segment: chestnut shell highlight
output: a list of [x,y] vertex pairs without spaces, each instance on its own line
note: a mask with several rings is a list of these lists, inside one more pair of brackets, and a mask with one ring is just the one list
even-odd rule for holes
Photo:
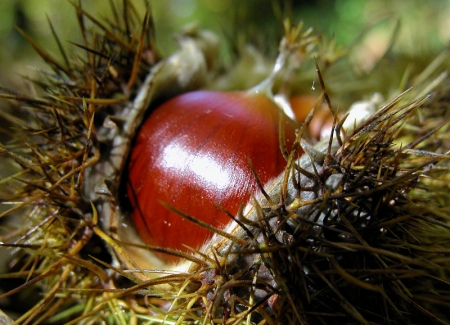
[[[128,170],[127,192],[133,208],[132,219],[141,237],[147,244],[187,251],[186,245],[193,248],[199,248],[213,233],[182,218],[162,205],[162,202],[218,228],[223,228],[232,220],[223,209],[234,215],[258,189],[257,181],[252,174],[252,167],[263,185],[283,171],[287,162],[280,151],[279,132],[279,121],[281,112],[273,101],[264,94],[245,92],[196,91],[181,95],[170,100],[158,107],[144,123],[137,137],[131,154]],[[284,115],[284,130],[288,146],[292,145],[295,138],[295,124]],[[175,260],[166,254],[163,259]]]

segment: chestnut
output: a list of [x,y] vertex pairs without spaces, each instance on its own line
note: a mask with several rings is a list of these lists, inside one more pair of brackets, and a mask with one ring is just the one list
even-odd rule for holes
[[318,105],[316,109],[313,117],[308,127],[308,130],[312,138],[316,140],[329,137],[331,132],[334,118],[330,110],[325,103],[319,103],[320,97],[312,95],[302,94],[298,94],[291,97],[289,101],[291,108],[296,120],[300,122],[304,121],[307,116],[314,106]]
[[[142,125],[130,155],[128,167],[127,193],[132,207],[131,218],[142,240],[147,244],[188,252],[189,248],[198,249],[212,236],[212,232],[184,219],[161,204],[163,202],[191,216],[222,230],[232,220],[222,209],[236,216],[240,206],[245,204],[258,189],[258,184],[252,172],[252,167],[263,185],[279,175],[285,167],[286,162],[280,149],[279,136],[280,117],[284,122],[283,130],[288,148],[292,145],[295,139],[296,124],[284,114],[266,93],[255,90],[244,92],[225,92],[201,90],[182,94],[164,103],[156,109]],[[173,262],[177,259],[168,254],[159,254],[160,258],[166,262]]]

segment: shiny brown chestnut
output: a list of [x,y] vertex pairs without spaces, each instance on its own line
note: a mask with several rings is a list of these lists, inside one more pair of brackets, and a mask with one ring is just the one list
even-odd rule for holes
[[[296,124],[284,115],[275,103],[263,92],[252,90],[247,92],[196,91],[187,93],[174,98],[159,106],[142,125],[131,153],[128,168],[127,193],[132,206],[132,219],[141,238],[146,244],[185,251],[189,251],[188,247],[199,249],[213,234],[209,231],[184,219],[161,204],[162,201],[180,211],[222,229],[232,220],[219,206],[224,208],[234,216],[242,205],[258,190],[258,184],[252,173],[252,167],[263,185],[280,174],[284,169],[286,162],[280,150],[279,137],[280,116],[284,121],[284,130],[288,147],[294,142]],[[175,262],[176,258],[166,254],[159,257],[167,262]]]
[[[330,110],[325,103],[320,104],[316,109],[313,117],[308,127],[309,132],[314,139],[318,140],[322,138],[328,137],[331,132],[334,118]],[[294,114],[296,120],[300,122],[304,121],[311,110],[318,104],[319,98],[318,96],[302,94],[293,95],[289,100],[290,105]]]

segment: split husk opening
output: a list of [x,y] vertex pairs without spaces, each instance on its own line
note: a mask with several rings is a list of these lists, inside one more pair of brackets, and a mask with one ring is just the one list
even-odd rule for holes
[[[138,15],[130,1],[123,1],[129,15],[102,22],[74,3],[84,40],[74,56],[64,52],[62,63],[24,35],[52,69],[33,83],[34,90],[24,94],[2,88],[2,96],[18,113],[1,113],[14,130],[10,140],[0,146],[2,156],[11,163],[10,176],[1,180],[1,199],[10,208],[0,215],[5,221],[0,250],[9,256],[8,271],[1,276],[3,283],[15,283],[0,297],[25,302],[25,308],[15,321],[20,324],[59,323],[164,324],[418,324],[423,323],[448,324],[450,303],[450,226],[448,202],[449,100],[448,79],[438,58],[418,76],[409,76],[396,95],[379,106],[374,114],[351,130],[341,132],[346,116],[336,114],[332,136],[314,144],[305,132],[309,119],[300,128],[295,147],[306,152],[300,160],[288,159],[286,172],[265,190],[267,196],[257,194],[248,209],[236,217],[240,224],[227,239],[217,235],[212,246],[190,256],[190,268],[182,270],[147,269],[137,255],[149,256],[136,248],[140,243],[124,236],[120,228],[127,210],[121,190],[122,170],[135,131],[152,103],[188,90],[209,85],[208,64],[193,72],[205,77],[201,84],[169,89],[165,82],[177,80],[178,72],[170,70],[169,59],[160,58],[155,50],[151,15]],[[330,40],[307,53],[314,56],[324,100],[335,114],[339,110],[333,98],[346,95],[327,91],[327,78],[320,75],[343,54]],[[184,37],[211,50],[215,43],[210,35],[189,30]],[[182,47],[171,59],[197,60],[198,56]],[[216,52],[202,51],[207,58]],[[87,29],[87,20],[95,26]],[[144,252],[159,250],[153,246]]]

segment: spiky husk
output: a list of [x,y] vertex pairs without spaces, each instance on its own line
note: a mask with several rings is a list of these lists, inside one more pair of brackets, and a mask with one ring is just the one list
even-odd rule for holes
[[[274,202],[254,203],[258,222],[243,222],[250,235],[238,237],[247,239],[245,244],[238,243],[226,248],[225,255],[215,247],[217,259],[213,267],[196,268],[202,280],[201,292],[209,292],[212,301],[205,306],[213,318],[219,315],[233,323],[241,317],[256,323],[263,320],[279,324],[342,324],[355,323],[370,324],[391,323],[396,324],[432,322],[447,323],[449,294],[448,277],[448,207],[437,203],[445,194],[438,188],[443,186],[446,167],[435,169],[438,162],[448,158],[444,155],[416,150],[417,142],[395,143],[403,128],[399,125],[420,106],[426,110],[426,100],[398,103],[399,98],[385,106],[356,130],[342,139],[339,146],[320,145],[300,160],[296,176],[298,184],[297,197],[289,199],[279,194],[280,186],[270,196]],[[421,145],[431,146],[429,135],[424,135]]]
[[[241,226],[231,235],[243,234],[223,250],[223,240],[206,250],[207,257],[197,254],[188,272],[147,272],[144,277],[113,256],[122,254],[124,248],[99,226],[97,207],[86,193],[85,178],[111,149],[104,127],[105,120],[120,128],[123,121],[116,118],[139,92],[150,69],[159,59],[153,47],[151,20],[136,15],[130,2],[124,1],[130,13],[103,24],[76,5],[85,44],[79,46],[82,54],[59,63],[30,40],[52,69],[43,81],[34,81],[35,95],[4,91],[2,95],[23,117],[3,114],[14,126],[16,132],[9,143],[0,147],[2,156],[12,159],[11,176],[2,181],[2,202],[15,204],[1,216],[14,220],[1,237],[1,252],[11,256],[10,270],[1,277],[24,279],[23,283],[1,296],[7,297],[34,287],[42,293],[40,299],[15,321],[20,324],[55,323],[115,323],[310,324],[391,324],[450,323],[449,244],[450,237],[448,199],[448,86],[438,68],[420,75],[413,89],[388,102],[374,115],[352,132],[343,135],[339,130],[342,123],[336,118],[334,138],[310,147],[299,135],[297,145],[307,152],[297,163],[291,158],[278,186],[266,190],[272,199],[258,197],[253,203],[256,218],[238,217]],[[119,178],[106,186],[117,202]],[[86,28],[86,19],[97,25],[94,31]],[[288,186],[294,189],[294,194],[286,195]]]

